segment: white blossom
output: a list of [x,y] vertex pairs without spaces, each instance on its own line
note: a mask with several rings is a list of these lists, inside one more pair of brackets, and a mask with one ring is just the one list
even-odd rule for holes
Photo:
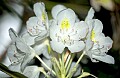
[[89,26],[89,32],[87,36],[86,45],[86,51],[87,49],[86,55],[88,55],[91,59],[93,62],[97,62],[97,60],[98,60],[108,63],[112,63],[113,65],[114,61],[114,58],[111,56],[106,54],[110,49],[112,46],[113,41],[112,40],[110,37],[104,37],[106,36],[102,33],[103,27],[103,25],[101,21],[97,19],[92,19],[94,14],[94,9],[93,11],[92,7],[88,13],[88,15],[85,21],[86,21]]
[[52,49],[57,52],[60,53],[62,53],[63,52],[65,47],[67,47],[72,53],[74,52],[78,52],[82,50],[85,46],[84,41],[80,40],[82,39],[86,36],[88,29],[87,30],[87,25],[84,21],[76,22],[75,19],[76,21],[76,16],[73,10],[69,9],[68,9],[61,11],[57,16],[56,18],[58,19],[54,20],[50,28],[50,39],[51,37],[52,41],[50,41]]
[[[31,40],[33,40],[38,41],[43,39],[47,37],[48,36],[49,28],[48,24],[49,26],[48,22],[49,24],[48,19],[47,12],[45,10],[45,6],[43,2],[39,3],[34,4],[34,8],[33,9],[35,13],[36,16],[32,17],[31,16],[27,22],[27,31],[29,32],[30,36],[35,37],[35,38]],[[34,44],[34,41],[33,42]]]

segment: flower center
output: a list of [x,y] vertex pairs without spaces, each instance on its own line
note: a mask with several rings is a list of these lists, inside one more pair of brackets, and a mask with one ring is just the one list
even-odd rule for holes
[[70,28],[70,24],[68,19],[66,18],[64,18],[61,23],[61,24],[60,28],[63,29],[69,29]]
[[61,42],[65,45],[69,45],[69,46],[73,44],[74,44],[74,40],[72,40],[69,34],[65,34],[61,33],[57,34],[59,33],[56,33],[57,41],[60,42]]

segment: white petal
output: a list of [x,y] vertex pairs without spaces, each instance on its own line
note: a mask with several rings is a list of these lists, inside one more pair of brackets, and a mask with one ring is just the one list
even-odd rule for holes
[[111,38],[109,37],[105,37],[101,39],[99,43],[100,45],[104,45],[104,47],[106,47],[108,51],[112,46],[113,42]]
[[40,71],[37,70],[40,69],[36,66],[27,66],[24,71],[23,74],[29,78],[39,78]]
[[25,55],[24,59],[21,65],[21,69],[24,70],[24,69],[30,62],[33,58],[34,58],[35,54],[31,52],[31,53]]
[[64,51],[65,45],[63,43],[55,41],[56,40],[52,41],[54,40],[50,41],[51,47],[52,49],[58,53],[62,53]]
[[55,20],[59,12],[67,8],[63,5],[57,5],[53,7],[51,12],[52,14],[52,16]]
[[38,35],[39,36],[35,38],[35,42],[40,41],[48,37],[49,34],[48,31],[44,30],[45,31],[40,31],[42,32]]
[[110,64],[114,64],[114,58],[113,57],[109,55],[101,56],[92,55],[92,57],[96,59]]
[[103,25],[101,21],[97,19],[94,19],[94,29],[93,29],[96,35],[100,33],[102,33],[103,27]]
[[35,52],[37,55],[41,55],[44,50],[45,49],[46,49],[45,45],[46,46],[44,43],[40,43],[42,44],[36,45],[33,47],[35,51]]
[[103,40],[105,38],[105,35],[102,33],[98,33],[100,34],[95,35],[95,40],[100,42],[102,38]]
[[15,64],[10,64],[12,65],[8,66],[9,70],[17,72],[22,73],[21,68],[21,63],[17,63]]
[[93,11],[95,10],[91,7],[89,11],[88,12],[87,17],[86,15],[85,21],[91,20],[94,16],[95,11]]
[[55,22],[53,22],[50,28],[50,38],[52,39],[56,39],[56,33],[58,33],[60,31],[58,26],[57,26]]
[[82,41],[74,41],[74,44],[66,47],[68,47],[68,49],[72,52],[70,53],[78,52],[84,49],[85,45],[86,44]]
[[27,45],[31,45],[35,44],[35,40],[34,42],[35,37],[32,36],[28,33],[24,33],[26,34],[22,35],[22,37],[25,41]]
[[94,22],[93,24],[94,20],[86,20],[88,21],[84,21],[88,24],[88,26],[90,33],[93,28],[94,24]]
[[7,54],[12,64],[13,63],[17,63],[21,61],[21,59],[22,61],[24,57],[24,53],[20,52],[18,52],[16,47],[13,43],[12,46],[11,44],[7,51]]
[[34,11],[37,17],[41,17],[42,16],[42,12],[45,12],[45,6],[43,2],[39,3],[34,4]]
[[28,19],[30,20],[27,21],[27,29],[29,33],[33,36],[37,35],[42,31],[40,30],[45,30],[45,26],[43,26],[42,21],[41,21],[36,17],[32,17]]
[[17,39],[16,37],[16,45],[19,50],[26,53],[29,52],[29,47],[23,39],[18,37]]
[[18,37],[17,33],[13,30],[15,29],[10,28],[9,31],[9,35],[13,42],[15,41],[16,37]]
[[85,37],[88,31],[88,27],[86,23],[82,21],[81,21],[77,23],[76,23],[74,27],[75,30],[73,31],[77,31],[77,34],[73,35],[72,38],[77,39],[81,39]]
[[61,25],[62,20],[66,18],[67,18],[69,22],[71,27],[73,27],[75,22],[76,17],[75,12],[71,9],[67,9],[62,11],[58,14],[57,20],[58,18],[58,25]]
[[86,48],[85,46],[86,51],[90,50],[92,48],[93,44],[94,43],[90,40],[92,39],[87,39],[86,42]]

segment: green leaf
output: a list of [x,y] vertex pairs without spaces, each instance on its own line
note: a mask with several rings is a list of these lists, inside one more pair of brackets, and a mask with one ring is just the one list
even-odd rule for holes
[[17,72],[10,71],[8,68],[9,67],[7,67],[1,63],[0,64],[0,70],[7,74],[13,78],[27,78],[27,77]]

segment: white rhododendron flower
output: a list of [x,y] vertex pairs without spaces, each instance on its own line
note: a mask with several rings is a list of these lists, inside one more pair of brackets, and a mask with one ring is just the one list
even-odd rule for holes
[[65,47],[67,47],[72,53],[74,52],[78,52],[82,50],[83,50],[83,49],[85,46],[84,41],[80,40],[82,39],[86,36],[88,29],[87,25],[86,23],[82,21],[78,22],[75,22],[76,18],[76,16],[73,10],[69,9],[64,9],[66,10],[61,11],[57,16],[56,18],[58,19],[54,20],[50,28],[50,38],[53,40],[49,43],[51,43],[51,46],[53,50],[59,53],[62,53],[63,52]]
[[[36,37],[37,42],[38,41],[48,36],[48,34],[49,30],[48,32],[49,26],[48,27],[49,23],[48,25],[48,19],[47,12],[45,10],[45,6],[43,2],[39,3],[34,4],[34,9],[33,7],[36,16],[32,17],[31,16],[27,22],[27,30],[32,37],[35,37],[33,39],[31,38],[33,41]],[[34,40],[33,43],[34,45]],[[27,34],[26,36],[28,36]]]
[[[103,27],[103,25],[101,21],[97,19],[92,19],[92,18],[94,14],[94,9],[93,11],[92,7],[88,13],[88,17],[87,15],[86,22],[88,23],[89,27],[89,32],[87,36],[87,37],[89,41],[86,40],[86,50],[87,50],[86,54],[90,57],[92,61],[96,62],[96,60],[98,60],[108,63],[114,63],[114,58],[111,56],[106,54],[107,51],[108,53],[108,51],[112,46],[113,41],[112,40],[110,37],[104,37],[106,36],[102,33]],[[89,43],[89,47],[87,47],[88,45]]]

